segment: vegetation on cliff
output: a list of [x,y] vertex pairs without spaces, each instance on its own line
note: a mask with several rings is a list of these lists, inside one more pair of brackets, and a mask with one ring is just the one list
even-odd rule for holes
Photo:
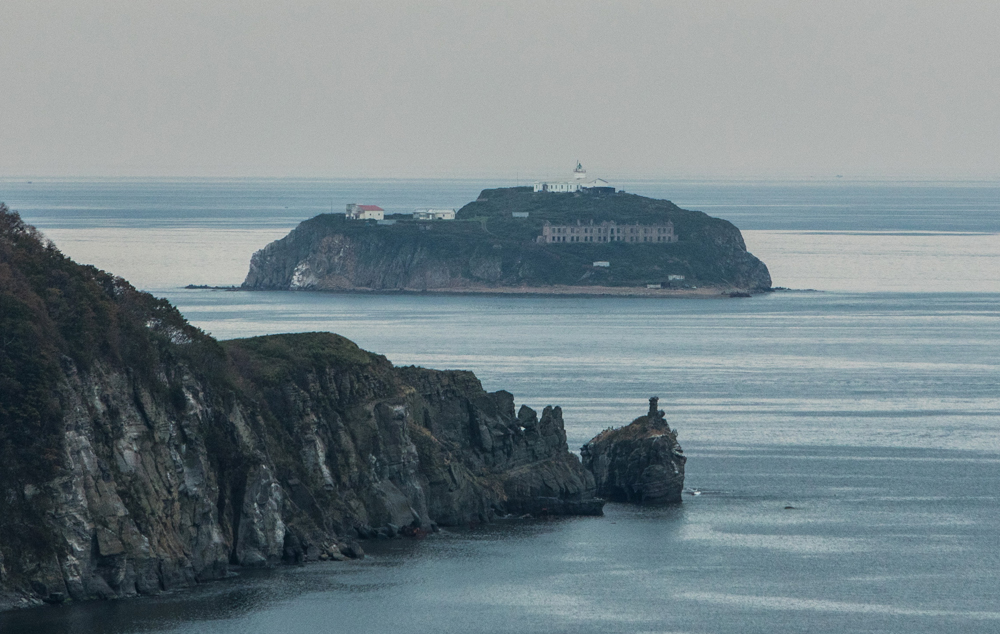
[[[639,287],[667,283],[669,275],[684,275],[686,285],[752,290],[769,289],[771,282],[766,266],[747,251],[739,230],[732,224],[696,211],[682,210],[671,202],[622,193],[602,195],[535,193],[528,187],[483,190],[479,198],[460,209],[455,221],[416,221],[403,218],[391,225],[348,220],[341,214],[323,214],[301,223],[294,231],[254,255],[243,288],[334,290],[338,289],[413,290],[478,288],[570,286]],[[653,224],[671,221],[680,240],[666,244],[595,243],[537,244],[544,223],[569,224],[579,221]],[[593,267],[594,261],[609,261],[610,267]]]

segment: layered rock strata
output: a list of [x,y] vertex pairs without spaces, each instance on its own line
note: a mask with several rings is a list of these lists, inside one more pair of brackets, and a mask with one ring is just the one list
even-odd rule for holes
[[686,458],[677,440],[676,432],[670,429],[662,410],[657,410],[658,398],[652,397],[648,414],[638,418],[626,427],[607,429],[587,443],[580,451],[584,467],[594,475],[599,495],[611,501],[647,504],[660,504],[681,502]]
[[0,608],[26,604],[150,594],[227,575],[230,565],[251,566],[362,556],[364,550],[355,540],[488,520],[507,513],[600,514],[603,502],[595,497],[594,479],[568,450],[560,408],[545,408],[540,417],[526,406],[516,412],[509,392],[486,392],[473,374],[398,367],[334,334],[310,333],[218,342],[188,323],[168,302],[137,291],[122,279],[71,262],[31,227],[0,204]]

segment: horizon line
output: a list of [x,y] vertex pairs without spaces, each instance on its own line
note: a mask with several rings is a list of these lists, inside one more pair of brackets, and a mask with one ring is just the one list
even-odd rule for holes
[[[90,181],[142,181],[146,180],[177,181],[196,181],[276,180],[297,181],[426,181],[441,180],[464,181],[493,181],[508,184],[512,182],[528,185],[549,179],[498,173],[489,174],[383,175],[273,175],[227,174],[205,175],[183,174],[160,175],[154,174],[115,175],[101,174],[0,174],[0,181],[69,181],[73,180]],[[632,176],[606,174],[603,178],[623,182],[682,182],[686,181],[701,182],[888,182],[906,183],[951,182],[957,183],[980,182],[1000,182],[1000,175],[991,176],[981,175],[917,175],[913,174],[883,175],[733,175],[677,174],[669,175],[639,174]]]

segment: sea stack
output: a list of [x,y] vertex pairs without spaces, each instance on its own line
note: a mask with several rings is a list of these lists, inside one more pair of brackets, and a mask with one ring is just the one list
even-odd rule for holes
[[625,427],[608,429],[599,434],[581,448],[583,466],[594,475],[598,495],[609,501],[648,504],[680,503],[683,488],[686,457],[677,441],[677,435],[669,426],[662,410],[658,410],[658,397],[649,398],[649,412]]

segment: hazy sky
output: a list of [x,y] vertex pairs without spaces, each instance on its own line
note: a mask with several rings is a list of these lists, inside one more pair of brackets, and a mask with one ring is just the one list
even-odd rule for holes
[[159,176],[487,176],[531,178],[566,174],[578,158],[595,176],[633,177],[1000,177],[1000,2],[834,2],[471,2],[301,2],[0,0],[0,175]]

